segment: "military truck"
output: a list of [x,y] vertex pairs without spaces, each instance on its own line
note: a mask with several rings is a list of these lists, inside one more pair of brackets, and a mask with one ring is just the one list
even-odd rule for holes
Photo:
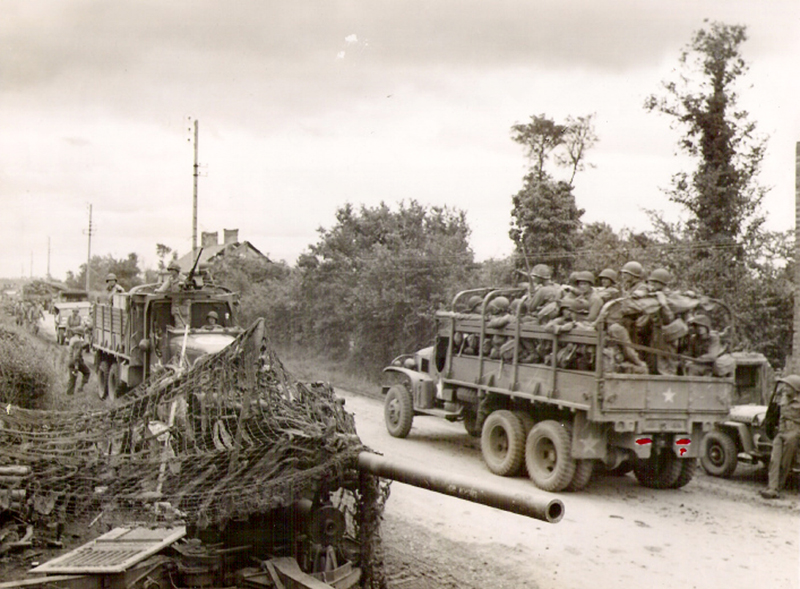
[[92,304],[89,299],[87,291],[83,290],[65,290],[58,293],[56,297],[53,299],[51,308],[54,318],[56,340],[59,345],[66,344],[71,335],[68,328],[68,321],[74,309],[78,309],[83,324],[90,319],[92,312]]
[[[767,359],[760,353],[736,353],[735,357],[737,366],[735,395],[729,415],[715,426],[714,430],[705,437],[701,446],[701,465],[709,475],[726,478],[733,475],[739,463],[769,465],[773,439],[776,433],[777,418],[770,420],[767,415],[779,413],[775,375]],[[797,455],[793,469],[795,474],[800,474],[800,454]]]
[[[202,277],[191,277],[174,289],[162,290],[160,284],[148,284],[135,287],[126,293],[114,294],[108,302],[94,305],[92,348],[100,398],[113,399],[147,379],[155,370],[168,365],[192,364],[200,357],[220,350],[232,342],[241,331],[237,321],[238,297],[228,289],[202,280]],[[217,314],[217,324],[212,327],[206,326],[206,319],[211,311]]]
[[[633,472],[640,483],[651,488],[679,488],[692,480],[703,437],[727,416],[734,387],[733,377],[660,375],[616,372],[608,368],[604,351],[617,343],[602,330],[575,328],[565,333],[551,332],[542,326],[523,321],[522,310],[528,295],[517,290],[484,289],[462,292],[455,296],[450,310],[436,312],[436,333],[434,345],[409,355],[399,356],[385,370],[395,382],[383,386],[385,423],[391,436],[407,437],[416,416],[427,415],[463,422],[468,434],[481,437],[482,456],[489,470],[503,477],[526,471],[535,484],[546,491],[579,490],[587,485],[595,467],[615,473]],[[487,311],[494,297],[522,298],[514,320],[501,330],[488,327]],[[482,300],[479,313],[454,312],[465,307],[464,302],[477,292]],[[498,339],[503,342],[504,354],[487,353],[487,343]],[[581,364],[564,364],[569,355],[581,355],[586,361]],[[472,355],[463,351],[470,338],[478,342]],[[537,349],[543,354],[532,362],[526,350]]]

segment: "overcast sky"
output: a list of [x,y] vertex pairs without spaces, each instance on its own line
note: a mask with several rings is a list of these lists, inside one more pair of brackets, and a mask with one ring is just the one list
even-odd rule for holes
[[595,113],[599,142],[587,157],[596,167],[576,177],[575,192],[585,222],[606,221],[615,229],[649,229],[643,207],[678,214],[660,190],[683,165],[674,155],[680,134],[665,116],[645,112],[642,106],[678,64],[679,53],[706,19],[747,26],[749,39],[741,48],[750,68],[740,101],[770,140],[761,181],[773,188],[765,203],[769,228],[783,230],[794,225],[794,145],[800,138],[800,3],[796,0],[702,0],[659,2],[636,0],[408,0],[314,1],[96,0],[0,0],[0,197],[2,205],[0,276],[44,276],[49,262],[52,276],[62,278],[87,260],[88,205],[93,207],[92,254],[122,257],[136,251],[146,267],[155,267],[157,242],[186,253],[191,247],[193,172],[192,121],[199,120],[199,231],[234,229],[273,259],[291,262],[318,238],[317,228],[333,226],[335,210],[347,203],[371,206],[408,199],[465,209],[472,231],[472,246],[479,260],[508,255],[511,198],[521,187],[526,164],[522,148],[510,139],[510,126],[542,113],[557,120]]

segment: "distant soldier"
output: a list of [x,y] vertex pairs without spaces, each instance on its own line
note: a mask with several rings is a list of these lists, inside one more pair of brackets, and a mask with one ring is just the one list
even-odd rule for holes
[[113,302],[113,295],[116,294],[125,292],[125,290],[122,286],[118,284],[116,275],[113,273],[109,273],[106,278],[106,295],[108,298],[109,302]]
[[79,309],[75,306],[67,320],[66,334],[68,338],[70,338],[77,333],[82,330],[83,324],[83,319],[81,318]]
[[81,393],[83,388],[90,378],[90,371],[83,358],[83,351],[89,347],[89,343],[84,340],[82,332],[78,330],[69,341],[69,378],[67,390],[67,395],[72,395],[75,391],[78,375],[82,376],[77,392]]
[[767,499],[779,498],[780,490],[784,487],[792,467],[800,440],[800,385],[800,375],[790,375],[783,378],[777,379],[778,387],[776,393],[780,394],[780,412],[778,426],[778,432],[774,437],[768,472],[768,488],[760,491],[761,496]]

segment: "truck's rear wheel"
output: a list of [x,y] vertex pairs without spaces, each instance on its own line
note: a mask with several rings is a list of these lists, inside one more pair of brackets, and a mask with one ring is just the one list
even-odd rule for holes
[[98,396],[101,400],[106,398],[108,394],[109,366],[109,362],[107,360],[103,360],[98,363],[97,373],[98,387]]
[[413,418],[413,401],[411,393],[404,385],[398,384],[391,387],[387,392],[384,404],[384,413],[385,423],[388,431],[393,437],[404,438],[408,435],[412,426]]
[[697,469],[697,459],[695,458],[678,459],[681,464],[681,470],[677,480],[669,488],[681,488],[691,481]]
[[501,476],[513,476],[520,471],[524,461],[525,445],[526,438],[523,423],[513,412],[506,410],[498,410],[491,413],[486,419],[482,428],[481,443],[482,456],[490,471]]
[[571,455],[571,437],[567,427],[554,420],[546,420],[536,424],[527,437],[525,453],[525,463],[529,476],[536,486],[547,491],[561,491],[566,489],[574,477],[576,468],[576,461]]
[[673,488],[682,473],[682,459],[679,459],[670,449],[665,449],[658,453],[653,453],[649,459],[635,459],[633,467],[634,473],[639,483],[646,487],[658,489],[662,489]]
[[579,491],[584,489],[588,485],[591,480],[595,465],[595,461],[590,459],[576,460],[576,469],[572,479],[565,490],[570,491]]
[[719,431],[712,431],[705,435],[701,444],[701,463],[703,468],[709,475],[726,478],[732,475],[736,468],[738,460],[738,455],[735,442],[726,433]]

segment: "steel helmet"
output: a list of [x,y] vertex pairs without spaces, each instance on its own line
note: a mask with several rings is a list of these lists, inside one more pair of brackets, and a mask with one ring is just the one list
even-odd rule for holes
[[792,374],[785,377],[780,378],[776,379],[776,382],[781,382],[785,383],[789,386],[796,392],[800,392],[800,376]]
[[599,273],[598,278],[606,278],[616,283],[618,279],[617,272],[610,268],[605,268]]
[[689,324],[701,325],[705,327],[710,330],[711,328],[711,321],[707,315],[693,315],[689,320]]
[[531,271],[531,275],[535,277],[547,280],[551,279],[552,275],[552,269],[548,266],[544,264],[536,264]]
[[670,273],[667,269],[663,268],[659,268],[652,271],[648,277],[648,280],[658,282],[664,285],[670,284],[672,278]]
[[575,282],[588,282],[594,286],[595,278],[593,273],[589,271],[580,271],[575,273]]
[[469,298],[468,303],[468,310],[472,311],[476,310],[481,304],[483,300],[479,295],[474,295]]
[[218,314],[214,311],[210,311],[207,315],[207,318],[212,318],[217,319],[219,318]]
[[629,261],[621,267],[621,272],[631,275],[640,280],[644,275],[644,270],[642,266],[639,262],[633,261]]
[[113,281],[111,280],[116,281],[117,279],[116,275],[113,273],[108,273],[106,277],[106,282]]
[[170,271],[174,270],[180,272],[181,269],[178,263],[174,261],[171,261],[167,267],[167,270]]
[[503,296],[499,296],[491,301],[490,306],[491,310],[496,311],[507,311],[510,304],[508,298]]

